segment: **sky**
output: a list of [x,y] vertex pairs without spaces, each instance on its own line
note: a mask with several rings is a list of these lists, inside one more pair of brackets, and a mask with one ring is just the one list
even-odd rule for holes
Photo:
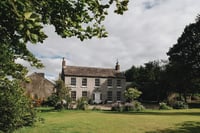
[[62,58],[65,56],[66,64],[72,66],[102,67],[105,68],[114,68],[118,59],[122,72],[130,68],[134,65],[139,66],[150,61],[159,60],[168,58],[166,54],[170,47],[177,42],[178,37],[182,34],[185,26],[194,22],[196,17],[200,11],[200,0],[129,0],[129,10],[123,15],[116,15],[110,9],[104,24],[109,34],[107,38],[99,39],[95,38],[81,42],[79,39],[73,38],[69,38],[63,39],[55,33],[54,27],[49,26],[45,26],[45,31],[48,37],[43,44],[31,45],[33,44],[28,44],[28,49],[39,59],[40,59],[45,66],[43,69],[39,69],[32,68],[25,63],[21,61],[24,65],[28,66],[29,73],[36,72],[44,72],[47,79],[53,80],[57,79],[61,69]]

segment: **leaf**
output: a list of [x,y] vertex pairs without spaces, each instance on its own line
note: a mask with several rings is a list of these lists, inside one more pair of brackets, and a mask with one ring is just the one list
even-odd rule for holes
[[33,12],[25,12],[24,15],[25,19],[29,19],[31,17],[32,13]]

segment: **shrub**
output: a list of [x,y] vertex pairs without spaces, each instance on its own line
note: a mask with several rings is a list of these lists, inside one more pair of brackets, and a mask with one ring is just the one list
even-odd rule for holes
[[92,109],[94,111],[101,111],[101,108],[99,107],[94,106]]
[[123,112],[123,108],[122,104],[118,103],[113,103],[115,104],[112,104],[111,110],[114,111],[116,111]]
[[183,101],[175,101],[173,104],[173,108],[176,109],[187,109],[188,108],[188,104]]
[[124,111],[133,111],[134,109],[134,107],[133,103],[125,103],[124,107]]
[[132,109],[135,111],[141,111],[145,109],[145,108],[140,102],[136,101],[134,101],[133,104],[134,108]]
[[166,104],[167,103],[162,102],[160,103],[159,104],[159,109],[162,110],[171,110],[173,108],[171,107]]
[[64,107],[61,103],[57,103],[55,107],[53,108],[56,110],[60,110],[64,109]]
[[55,94],[57,93],[53,93],[52,95],[48,97],[46,101],[44,101],[42,105],[50,106],[51,107],[55,107],[56,106],[59,99],[57,95]]
[[87,110],[88,108],[88,103],[87,98],[82,97],[78,99],[77,102],[77,107],[75,107],[79,110]]
[[29,126],[33,125],[36,120],[36,114],[32,106],[30,99],[24,95],[24,90],[22,89],[17,81],[13,81],[5,80],[2,82],[0,82],[0,112],[1,116],[0,121],[0,132],[12,132],[15,130],[24,126]]

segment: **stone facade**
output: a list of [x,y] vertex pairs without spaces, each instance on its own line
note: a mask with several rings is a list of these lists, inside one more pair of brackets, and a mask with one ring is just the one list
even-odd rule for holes
[[54,85],[51,81],[47,80],[44,76],[44,73],[37,73],[35,72],[28,76],[28,77],[30,80],[31,81],[22,83],[23,88],[24,87],[27,94],[28,95],[33,99],[37,99],[46,100],[54,91]]
[[125,92],[125,85],[126,83],[124,73],[120,72],[120,67],[117,61],[115,68],[116,69],[104,68],[84,67],[70,66],[66,65],[66,63],[64,59],[63,58],[62,67],[62,72],[61,76],[65,83],[71,90],[71,96],[73,100],[76,100],[81,97],[86,97],[92,101],[94,103],[105,103],[122,102],[125,100],[123,96],[124,90]]

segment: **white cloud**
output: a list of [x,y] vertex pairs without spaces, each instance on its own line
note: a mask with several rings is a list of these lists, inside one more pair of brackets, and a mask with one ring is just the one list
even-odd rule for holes
[[[114,67],[117,59],[119,60],[122,70],[125,70],[129,68],[133,65],[141,65],[146,62],[159,59],[167,59],[166,53],[171,46],[176,43],[177,40],[183,31],[184,27],[188,24],[194,22],[195,18],[200,11],[199,4],[200,6],[200,0],[130,0],[129,7],[129,11],[122,16],[117,15],[113,13],[110,13],[105,22],[105,25],[109,33],[109,37],[104,39],[95,39],[89,40],[82,42],[77,39],[73,38],[62,39],[54,33],[54,28],[49,26],[45,28],[45,32],[48,34],[49,38],[44,41],[44,44],[34,45],[28,45],[28,48],[38,57],[42,60],[46,68],[39,70],[45,72],[51,79],[54,77],[58,77],[58,74],[61,70],[61,65],[62,57],[66,57],[67,63],[69,65],[87,66],[106,67]],[[35,69],[31,69],[31,71],[36,71]]]

